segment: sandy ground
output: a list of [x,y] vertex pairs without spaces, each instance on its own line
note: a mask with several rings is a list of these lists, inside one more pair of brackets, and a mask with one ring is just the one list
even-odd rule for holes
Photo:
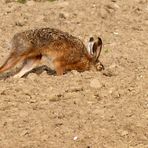
[[70,72],[62,76],[57,76],[51,75],[45,70],[39,75],[35,73],[31,73],[25,78],[17,79],[10,77],[4,80],[2,77],[10,73],[1,74],[0,85],[0,148],[93,148],[148,148],[148,55],[148,0],[126,0],[122,1],[112,0],[62,0],[51,2],[36,2],[30,1],[25,4],[21,4],[14,2],[5,4],[5,0],[0,1],[0,65],[4,62],[10,51],[9,47],[9,42],[15,33],[28,29],[44,27],[54,27],[70,33],[80,38],[86,43],[90,36],[100,36],[104,43],[103,49],[100,59],[105,67],[105,71],[97,72],[87,71],[83,73],[79,73],[75,71]]

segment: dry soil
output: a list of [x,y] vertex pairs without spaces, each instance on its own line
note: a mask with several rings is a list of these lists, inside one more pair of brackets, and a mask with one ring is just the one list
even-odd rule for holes
[[31,72],[27,77],[18,79],[11,77],[6,78],[10,73],[1,74],[0,85],[0,148],[148,148],[148,0],[125,0],[121,1],[113,0],[60,0],[52,2],[39,2],[29,1],[25,4],[21,4],[16,2],[10,2],[7,0],[0,1],[0,64],[1,66],[11,50],[9,48],[9,42],[15,33],[29,29],[44,27],[52,27],[60,29],[78,37],[79,37],[85,44],[90,36],[100,36],[104,44],[100,59],[105,66],[105,70],[101,72],[96,72],[88,71],[81,73],[74,71],[68,73],[62,76],[57,76],[49,74],[46,67],[39,74]]

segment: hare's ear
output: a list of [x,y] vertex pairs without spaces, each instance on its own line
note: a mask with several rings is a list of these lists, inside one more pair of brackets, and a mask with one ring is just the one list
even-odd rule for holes
[[88,42],[87,49],[87,50],[89,54],[89,55],[93,55],[93,50],[94,42],[94,38],[92,37],[91,36]]
[[102,49],[102,40],[99,36],[97,40],[93,45],[93,52],[94,54],[93,53],[94,57],[95,62],[96,62],[100,61],[98,60]]

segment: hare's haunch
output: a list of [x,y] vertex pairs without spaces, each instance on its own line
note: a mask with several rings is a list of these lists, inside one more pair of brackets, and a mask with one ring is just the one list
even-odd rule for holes
[[61,75],[67,71],[73,70],[82,71],[88,70],[95,66],[98,61],[102,46],[102,41],[99,37],[96,42],[91,41],[91,45],[88,50],[91,50],[91,54],[88,53],[86,48],[82,41],[79,39],[65,32],[61,31],[57,29],[49,28],[40,28],[42,29],[29,30],[19,33],[15,34],[11,42],[11,52],[9,56],[5,62],[0,68],[0,73],[1,73],[15,66],[18,62],[23,62],[23,66],[21,70],[14,76],[17,77],[22,77],[23,75],[31,70],[37,66],[38,66],[43,56],[49,57],[51,63],[54,67],[55,72],[56,70],[57,75]]

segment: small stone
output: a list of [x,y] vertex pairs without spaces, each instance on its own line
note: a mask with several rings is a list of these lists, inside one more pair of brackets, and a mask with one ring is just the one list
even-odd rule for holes
[[64,13],[59,13],[59,18],[66,19],[66,17]]
[[105,76],[109,77],[116,76],[116,74],[109,69],[105,69],[107,70],[104,70],[102,74]]
[[106,19],[108,14],[106,10],[102,8],[101,10],[100,8],[100,14],[103,19]]
[[26,130],[22,131],[23,132],[19,135],[21,136],[24,136],[28,134],[29,134],[28,130]]
[[143,78],[142,74],[141,76],[140,74],[140,78]]
[[73,140],[77,140],[78,138],[76,135],[73,139]]
[[118,66],[118,65],[114,63],[110,65],[109,68],[112,69],[119,67]]
[[122,131],[121,136],[123,136],[128,135],[128,131]]
[[47,141],[48,139],[48,135],[43,135],[41,138],[42,141]]
[[93,88],[101,88],[102,86],[102,84],[98,81],[100,80],[94,79],[92,81],[91,79],[90,86]]
[[114,93],[116,89],[114,88],[110,88],[109,90],[109,94],[113,94]]
[[57,94],[51,94],[49,98],[49,101],[54,102],[60,101],[61,97]]
[[116,32],[113,32],[114,35],[118,35],[120,33]]
[[36,20],[36,22],[40,22],[45,20],[45,18],[42,14],[41,16],[38,16]]
[[22,21],[18,21],[14,23],[16,24],[14,25],[21,27],[25,25],[26,24]]
[[4,90],[0,92],[0,95],[7,95],[7,91]]
[[78,75],[80,73],[78,71],[74,70],[73,70],[70,72],[74,75]]
[[91,6],[94,8],[96,8],[96,5],[94,4]]
[[19,113],[20,117],[24,117],[28,116],[28,112],[24,111],[22,111]]
[[119,130],[119,132],[121,136],[125,136],[128,135],[128,131],[126,130]]
[[36,99],[32,99],[28,102],[31,103],[36,103],[38,101]]
[[36,77],[38,77],[36,73],[31,73],[26,77],[29,79],[34,80],[38,78]]

